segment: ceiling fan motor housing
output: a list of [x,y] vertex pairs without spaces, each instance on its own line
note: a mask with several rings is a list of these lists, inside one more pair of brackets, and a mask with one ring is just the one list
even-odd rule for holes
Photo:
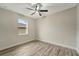
[[40,8],[43,6],[41,3],[37,3],[32,6],[36,7],[36,6]]

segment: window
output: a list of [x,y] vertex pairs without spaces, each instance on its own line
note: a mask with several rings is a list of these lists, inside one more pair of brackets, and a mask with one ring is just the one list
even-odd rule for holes
[[22,19],[18,19],[18,28],[17,26],[18,30],[18,35],[24,35],[28,34],[28,20]]

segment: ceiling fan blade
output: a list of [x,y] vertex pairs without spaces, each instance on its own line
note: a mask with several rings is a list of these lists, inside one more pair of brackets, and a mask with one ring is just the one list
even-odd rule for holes
[[39,12],[41,11],[38,11],[39,15],[41,16],[43,15]]
[[33,10],[34,9],[28,8],[25,9]]
[[48,12],[48,10],[38,10],[41,12]]
[[31,15],[35,14],[37,12],[33,12]]
[[43,16],[41,15],[43,14],[39,13],[40,16]]

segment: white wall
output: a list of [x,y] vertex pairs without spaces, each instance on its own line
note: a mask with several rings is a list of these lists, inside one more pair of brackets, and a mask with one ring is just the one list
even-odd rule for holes
[[69,9],[56,13],[52,15],[47,16],[46,18],[42,18],[38,20],[37,21],[38,26],[37,24],[38,29],[37,27],[38,31],[38,35],[37,35],[39,40],[40,40],[52,43],[57,44],[68,47],[72,48],[76,48],[76,7]]
[[[23,17],[23,16],[13,12],[0,8],[0,50],[10,47],[11,47],[15,45],[27,42],[35,39],[35,27],[34,29],[35,24],[34,20],[28,17]],[[29,34],[28,35],[24,35],[20,36],[16,34],[18,33],[17,26],[17,19],[20,18],[21,17],[29,21]]]

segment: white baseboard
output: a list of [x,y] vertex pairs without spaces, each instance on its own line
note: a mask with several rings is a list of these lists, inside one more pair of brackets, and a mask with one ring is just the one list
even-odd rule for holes
[[35,40],[33,39],[30,40],[21,42],[19,42],[15,44],[11,45],[1,48],[0,49],[1,50],[2,50],[13,47],[21,44],[29,42]]
[[72,49],[77,50],[77,48],[66,45],[64,45],[57,43],[52,42],[44,40],[37,39],[40,41],[46,42],[52,44],[58,45],[64,47]]

